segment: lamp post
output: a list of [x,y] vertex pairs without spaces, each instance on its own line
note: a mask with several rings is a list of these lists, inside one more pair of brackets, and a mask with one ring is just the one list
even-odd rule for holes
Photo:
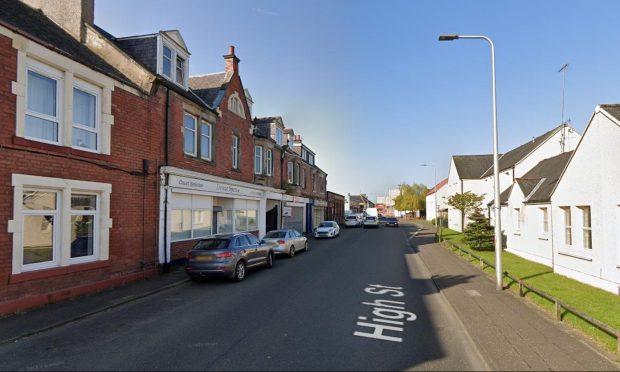
[[[435,214],[435,224],[436,230],[438,227],[438,213],[437,194],[437,189],[435,189],[434,194]],[[426,167],[433,167],[434,171],[434,188],[438,187],[437,186],[436,177],[436,168],[434,165],[428,164],[421,164],[421,166]]]
[[495,58],[494,45],[491,39],[485,36],[478,35],[474,36],[454,35],[440,35],[438,41],[450,41],[460,39],[481,39],[487,41],[491,48],[492,80],[493,119],[493,163],[494,185],[494,204],[495,226],[495,247],[496,269],[496,290],[503,290],[503,276],[501,255],[502,249],[502,237],[501,233],[499,180],[498,155],[497,111],[496,98]]

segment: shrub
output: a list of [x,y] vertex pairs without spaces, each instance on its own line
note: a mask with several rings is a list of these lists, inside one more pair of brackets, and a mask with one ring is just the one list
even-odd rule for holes
[[471,221],[464,230],[464,241],[473,249],[481,251],[490,251],[494,250],[494,228],[489,223],[489,219],[485,217],[480,209],[477,209],[468,217]]

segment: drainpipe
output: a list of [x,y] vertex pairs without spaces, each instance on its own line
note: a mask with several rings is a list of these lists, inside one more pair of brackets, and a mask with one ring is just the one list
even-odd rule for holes
[[[168,253],[168,217],[168,204],[169,202],[168,197],[169,193],[167,188],[168,182],[168,175],[164,173],[164,186],[165,190],[164,197],[164,212],[163,235],[163,246],[164,260],[162,268],[162,272],[170,272],[170,267]],[[169,118],[170,96],[170,92],[168,87],[166,87],[166,95],[165,118],[165,141],[164,145],[165,159],[164,167],[169,165]]]

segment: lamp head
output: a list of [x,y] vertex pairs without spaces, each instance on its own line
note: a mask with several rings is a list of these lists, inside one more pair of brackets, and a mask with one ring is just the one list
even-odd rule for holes
[[455,34],[453,35],[440,35],[438,39],[440,41],[450,41],[458,39],[459,37],[459,36]]

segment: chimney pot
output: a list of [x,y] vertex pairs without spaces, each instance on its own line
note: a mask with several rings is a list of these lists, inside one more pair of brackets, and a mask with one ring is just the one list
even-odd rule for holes
[[230,45],[229,48],[229,55],[234,56],[235,54],[235,47],[232,45]]

